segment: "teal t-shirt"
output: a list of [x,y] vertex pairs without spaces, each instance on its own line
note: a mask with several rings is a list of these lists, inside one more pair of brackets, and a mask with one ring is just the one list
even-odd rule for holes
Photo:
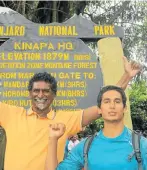
[[[125,126],[123,131],[120,135],[115,138],[109,138],[104,136],[102,131],[98,132],[91,145],[88,154],[88,166],[89,170],[138,170],[138,164],[135,158],[135,156],[134,155],[130,161],[129,156],[133,154],[134,150],[133,151],[132,140],[132,134],[130,130],[127,128]],[[84,140],[74,148],[66,159],[58,165],[57,170],[80,170],[84,167],[84,163],[83,152],[85,140]],[[147,139],[143,137],[141,137],[141,147],[140,145],[142,160],[143,166],[143,170],[147,170]]]

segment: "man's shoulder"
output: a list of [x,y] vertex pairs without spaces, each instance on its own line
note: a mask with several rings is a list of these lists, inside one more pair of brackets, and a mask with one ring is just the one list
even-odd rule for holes
[[83,110],[59,110],[55,111],[56,113],[56,118],[60,118],[60,120],[62,119],[66,120],[64,119],[69,119],[73,117],[81,116],[83,112]]
[[55,121],[57,122],[64,123],[66,126],[66,131],[68,135],[69,136],[79,133],[82,129],[82,116],[83,118],[82,114],[83,116],[82,112],[83,114],[82,110],[74,111],[68,111],[60,110],[56,112]]
[[147,138],[146,138],[141,134],[139,134],[135,131],[128,128],[127,129],[128,133],[132,140],[132,134],[134,133],[140,136],[140,142],[142,147],[145,148],[146,148],[147,151],[147,142]]
[[126,131],[130,134],[132,134],[133,130],[125,126]]
[[58,109],[60,110],[52,109],[54,110],[58,113],[61,113],[70,114],[83,112],[83,109],[77,109],[79,110],[74,109],[76,110],[68,109]]

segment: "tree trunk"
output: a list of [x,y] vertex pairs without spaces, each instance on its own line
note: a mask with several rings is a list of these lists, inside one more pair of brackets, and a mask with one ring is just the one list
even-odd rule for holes
[[57,6],[57,1],[53,1],[53,10],[52,14],[53,12],[52,18],[52,22],[57,22],[57,9],[58,11]]

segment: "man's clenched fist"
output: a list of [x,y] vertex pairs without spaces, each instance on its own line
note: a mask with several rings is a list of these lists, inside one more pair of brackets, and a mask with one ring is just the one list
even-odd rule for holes
[[64,124],[62,123],[57,123],[53,124],[50,124],[49,127],[49,138],[53,138],[58,140],[64,133],[66,128]]

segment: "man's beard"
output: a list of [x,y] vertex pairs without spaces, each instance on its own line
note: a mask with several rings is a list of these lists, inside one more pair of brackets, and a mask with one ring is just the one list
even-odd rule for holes
[[46,103],[45,105],[46,101],[45,100],[47,99],[40,99],[36,98],[35,101],[37,102],[36,105],[39,110],[44,111],[42,110],[46,109]]
[[42,111],[46,108],[44,104],[37,104],[37,108],[40,110],[42,110]]

